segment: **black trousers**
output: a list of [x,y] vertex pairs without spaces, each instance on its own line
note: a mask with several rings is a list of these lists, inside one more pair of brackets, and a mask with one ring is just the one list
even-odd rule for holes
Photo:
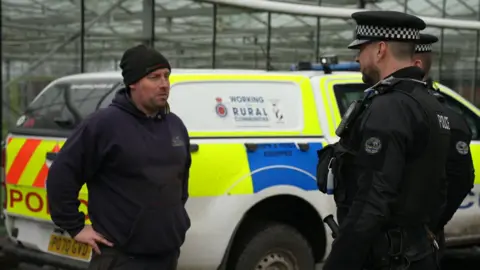
[[101,255],[94,254],[90,262],[88,270],[176,270],[179,254],[178,252],[174,252],[160,256],[151,257],[141,256],[129,256],[112,248],[101,248]]

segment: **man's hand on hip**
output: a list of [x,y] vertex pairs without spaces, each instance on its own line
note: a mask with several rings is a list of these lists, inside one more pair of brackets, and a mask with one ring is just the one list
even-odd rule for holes
[[105,239],[105,237],[95,231],[90,225],[86,225],[74,238],[76,241],[90,245],[97,254],[101,254],[100,250],[97,244],[97,242],[101,243],[108,246],[113,246],[113,243],[112,243]]

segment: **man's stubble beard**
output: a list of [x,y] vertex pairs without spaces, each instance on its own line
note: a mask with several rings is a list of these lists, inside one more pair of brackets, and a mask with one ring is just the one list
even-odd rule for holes
[[379,82],[380,80],[380,73],[375,67],[371,67],[373,68],[365,69],[362,73],[362,79],[364,83],[371,86]]

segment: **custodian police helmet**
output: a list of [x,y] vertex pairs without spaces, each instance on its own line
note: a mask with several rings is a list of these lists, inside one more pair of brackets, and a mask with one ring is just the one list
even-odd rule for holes
[[420,38],[420,31],[426,28],[425,22],[421,19],[415,16],[401,12],[391,11],[361,11],[352,14],[352,18],[356,21],[357,25],[355,31],[356,39],[347,47],[350,49],[356,49],[363,44],[374,41],[391,41],[418,42]]

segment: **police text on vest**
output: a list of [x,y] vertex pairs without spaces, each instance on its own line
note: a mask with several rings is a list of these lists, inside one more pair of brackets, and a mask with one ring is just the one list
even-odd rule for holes
[[448,117],[446,116],[437,114],[437,115],[439,122],[440,127],[447,130],[450,130],[449,121]]

